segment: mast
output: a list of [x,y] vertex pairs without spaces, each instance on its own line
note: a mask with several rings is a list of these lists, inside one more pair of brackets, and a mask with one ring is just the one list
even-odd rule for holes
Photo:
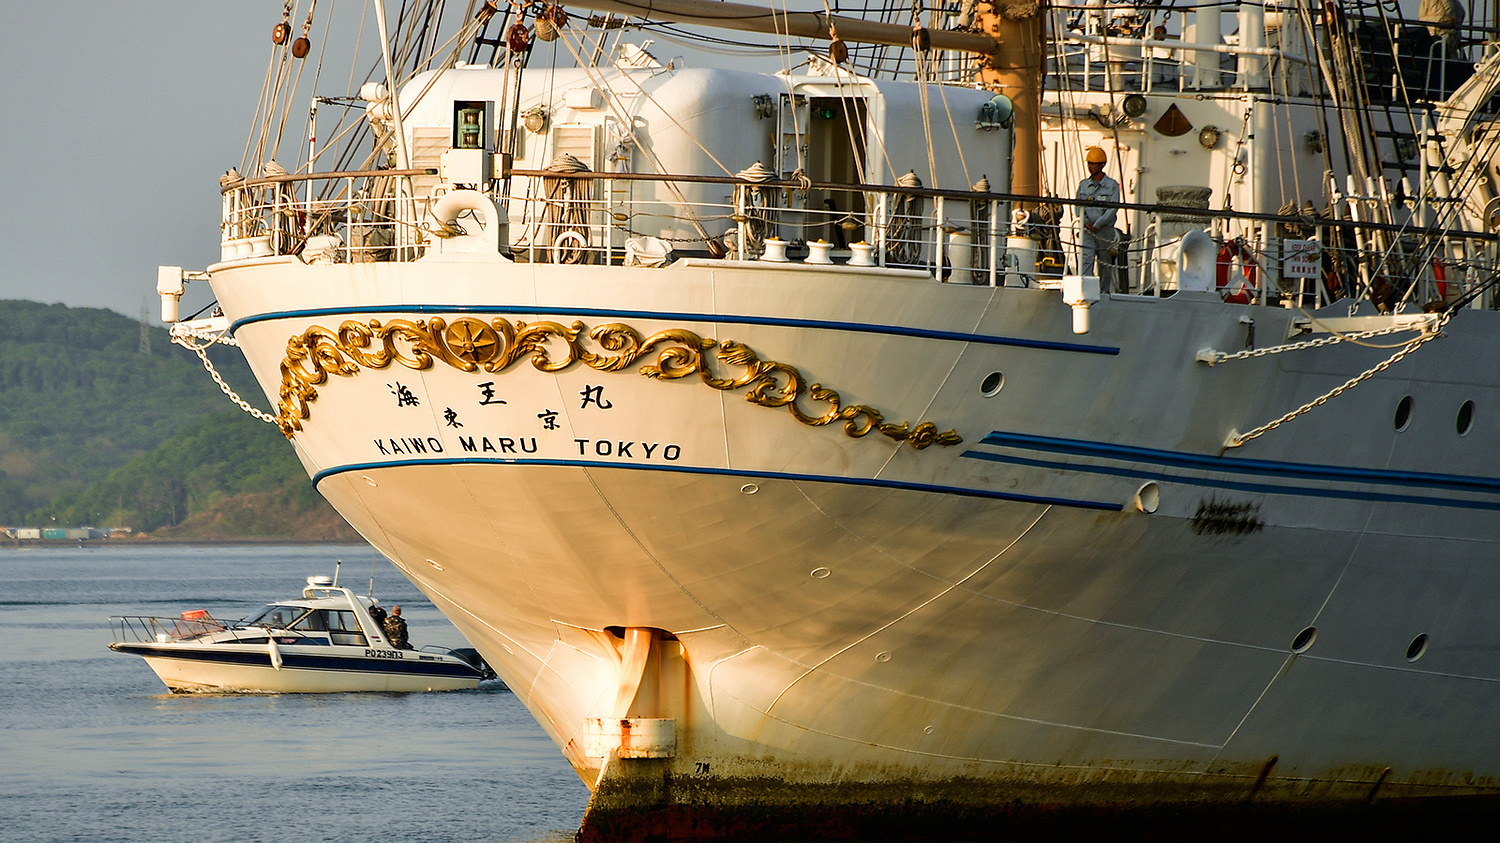
[[378,0],[375,4],[377,27],[382,49],[382,57],[387,79],[387,87],[391,108],[395,141],[395,150],[398,169],[404,170],[409,168],[409,157],[406,149],[401,110],[397,96],[399,84],[399,80],[394,71],[384,7],[384,3]]
[[984,87],[1004,94],[1012,101],[1014,150],[1011,193],[1026,196],[1041,196],[1040,162],[1041,158],[1040,121],[1042,91],[1045,68],[1045,5],[1037,0],[982,0],[975,5],[975,20],[979,31],[994,38],[998,47],[980,58],[978,79]]

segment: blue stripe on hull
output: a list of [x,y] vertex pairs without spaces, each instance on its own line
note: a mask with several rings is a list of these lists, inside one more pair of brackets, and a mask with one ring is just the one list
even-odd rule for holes
[[691,474],[708,474],[732,477],[815,482],[917,491],[1004,500],[1026,503],[1118,511],[1124,508],[1119,503],[1007,492],[991,490],[870,478],[680,466],[673,466],[577,460],[447,458],[361,463],[326,469],[313,476],[315,486],[324,479],[341,473],[418,465],[426,466],[495,464],[500,465],[527,465],[661,471]]
[[1118,347],[905,327],[870,323],[684,312],[528,306],[488,306],[420,304],[329,308],[286,311],[254,315],[237,321],[231,327],[231,334],[242,326],[267,321],[391,313],[406,314],[526,314],[617,319],[628,318],[701,322],[730,325],[749,325],[846,331],[949,341],[1115,356],[1121,352]]
[[1220,472],[1335,482],[1350,482],[1452,491],[1464,491],[1500,494],[1500,479],[1436,473],[1361,468],[1227,457],[1115,444],[1104,442],[996,431],[985,436],[979,444],[1166,466]]
[[[329,671],[382,675],[425,677],[446,677],[477,680],[481,678],[478,672],[464,665],[408,659],[371,659],[343,656],[314,656],[295,653],[282,648],[282,669]],[[257,667],[272,667],[269,652],[187,650],[136,644],[114,644],[112,649],[141,656]]]
[[[961,455],[966,458],[1067,472],[1111,476],[1258,493],[1433,506],[1445,508],[1500,511],[1500,500],[1445,497],[1374,491],[1369,486],[1392,486],[1443,494],[1458,492],[1500,495],[1500,479],[1436,473],[1373,469],[1228,457],[1115,444],[1105,442],[995,431],[977,443],[1020,452],[1045,453],[1113,463],[1060,461],[1009,453],[969,450]],[[1212,477],[1170,472],[1173,468],[1228,476]],[[1305,485],[1311,483],[1346,483],[1343,488]],[[1367,488],[1350,488],[1353,483]]]

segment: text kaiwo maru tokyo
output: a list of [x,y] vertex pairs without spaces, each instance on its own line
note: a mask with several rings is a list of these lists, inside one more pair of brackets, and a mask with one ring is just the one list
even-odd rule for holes
[[[545,407],[536,414],[541,434],[529,436],[493,436],[462,432],[466,418],[449,405],[441,413],[446,427],[454,430],[463,453],[520,456],[539,453],[540,440],[551,432],[563,430],[558,423],[560,411]],[[678,461],[681,456],[681,446],[677,444],[628,440],[575,438],[571,439],[576,446],[578,457],[609,457],[642,461]],[[375,449],[383,456],[407,456],[446,452],[446,445],[438,436],[400,436],[373,439]],[[586,385],[580,392],[579,412],[600,412],[612,410],[615,405],[604,395],[604,385]],[[422,400],[407,386],[398,382],[387,385],[399,408],[418,408]],[[476,407],[507,405],[507,401],[497,395],[494,380],[477,384]]]

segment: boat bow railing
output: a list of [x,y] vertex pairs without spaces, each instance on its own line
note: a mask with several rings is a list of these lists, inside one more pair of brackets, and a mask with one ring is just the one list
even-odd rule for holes
[[[328,631],[320,631],[315,635],[310,636],[296,630],[272,629],[256,626],[240,626],[219,621],[206,612],[189,612],[180,617],[138,616],[116,616],[109,618],[114,643],[164,643],[193,640],[212,635],[214,644],[237,643],[264,644],[273,634],[280,644],[295,643],[296,639],[309,639],[307,643],[322,644],[330,643]],[[364,635],[357,634],[349,641],[332,641],[332,643],[364,644]]]
[[162,643],[175,640],[186,640],[231,630],[207,612],[201,611],[188,612],[177,618],[165,618],[153,616],[114,616],[110,620],[114,643]]

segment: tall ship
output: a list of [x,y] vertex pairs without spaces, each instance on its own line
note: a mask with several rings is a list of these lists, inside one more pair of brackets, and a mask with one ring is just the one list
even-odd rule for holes
[[[1488,798],[1500,791],[1500,735],[1484,724],[1500,703],[1500,314],[1496,313],[1500,56],[1486,11],[1433,0],[1414,10],[1358,1],[1047,5],[1024,0],[760,8],[719,2],[405,3],[403,15],[291,1],[267,7],[273,58],[244,161],[222,178],[222,260],[204,269],[161,268],[163,316],[183,345],[238,344],[274,411],[240,405],[282,431],[323,496],[443,611],[524,703],[593,793],[580,834],[597,840],[863,828],[924,816],[923,834],[1020,815],[1236,808],[1313,810]],[[178,313],[185,284],[209,284],[217,303],[209,315]],[[353,53],[354,75],[319,62]]]

